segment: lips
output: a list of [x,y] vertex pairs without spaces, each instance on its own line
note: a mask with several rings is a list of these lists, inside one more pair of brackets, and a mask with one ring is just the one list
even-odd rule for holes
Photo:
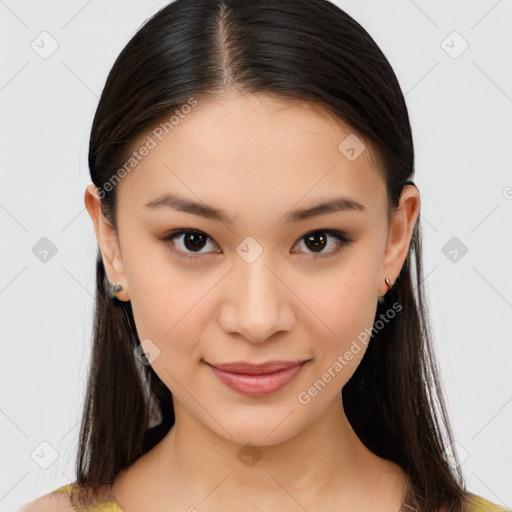
[[206,363],[214,367],[227,372],[249,375],[261,375],[273,373],[285,369],[295,367],[300,365],[305,361],[273,361],[259,364],[253,364],[246,362],[238,362],[223,364],[214,364]]
[[221,382],[236,392],[252,397],[261,397],[270,395],[277,392],[291,382],[294,378],[301,370],[307,361],[274,361],[255,365],[244,362],[240,362],[214,365],[206,363],[218,379]]

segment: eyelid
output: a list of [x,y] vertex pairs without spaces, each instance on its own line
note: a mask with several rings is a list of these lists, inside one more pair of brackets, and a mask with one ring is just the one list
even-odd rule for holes
[[[320,229],[309,230],[299,237],[294,244],[293,247],[307,236],[317,233],[324,233],[338,240],[338,247],[330,252],[326,253],[316,253],[312,252],[306,253],[309,258],[316,259],[326,258],[337,254],[343,247],[352,243],[353,239],[340,230],[324,228],[325,229],[319,228]],[[218,248],[218,244],[214,241],[212,237],[205,232],[201,230],[193,228],[179,228],[166,233],[160,240],[165,243],[172,242],[174,238],[184,234],[197,233],[205,236],[209,240],[211,240]],[[178,250],[176,252],[181,256],[188,259],[195,259],[204,256],[210,255],[212,253],[188,253]],[[302,251],[298,251],[299,255]],[[296,251],[292,253],[298,253]]]

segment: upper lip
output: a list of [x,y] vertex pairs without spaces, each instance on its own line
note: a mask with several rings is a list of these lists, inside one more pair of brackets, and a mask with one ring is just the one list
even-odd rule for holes
[[301,360],[297,361],[271,361],[258,364],[254,364],[246,362],[237,362],[221,364],[206,363],[209,365],[224,371],[242,374],[257,375],[273,373],[274,372],[285,369],[298,366],[305,362],[305,360]]

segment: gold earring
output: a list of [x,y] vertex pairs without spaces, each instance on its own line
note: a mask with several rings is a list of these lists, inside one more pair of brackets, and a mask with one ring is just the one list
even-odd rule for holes
[[[391,282],[389,278],[387,277],[384,278],[385,282],[388,288],[388,290],[392,288]],[[381,304],[385,301],[384,300],[386,294],[385,294],[381,296],[378,296],[378,303]]]

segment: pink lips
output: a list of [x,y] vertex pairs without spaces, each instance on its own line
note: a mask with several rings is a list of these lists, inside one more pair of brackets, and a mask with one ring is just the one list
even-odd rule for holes
[[255,365],[249,363],[241,362],[225,364],[208,365],[221,382],[238,392],[250,396],[257,397],[266,396],[278,391],[291,381],[300,371],[306,361],[273,361],[271,362]]

